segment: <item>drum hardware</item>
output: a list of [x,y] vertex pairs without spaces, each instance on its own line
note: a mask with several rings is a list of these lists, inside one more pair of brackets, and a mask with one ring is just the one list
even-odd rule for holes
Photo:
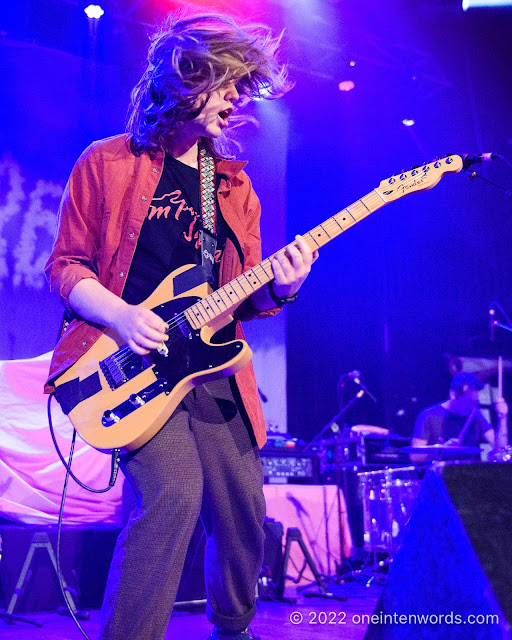
[[503,447],[490,452],[487,457],[488,462],[512,463],[512,446],[508,445],[510,446]]
[[445,457],[461,456],[476,455],[481,453],[480,447],[465,446],[441,444],[433,444],[435,445],[412,446],[402,447],[401,452],[408,454],[426,454],[430,460],[441,460]]
[[391,559],[401,544],[404,529],[415,506],[421,483],[422,470],[414,466],[405,467],[366,472],[358,474],[359,478],[363,503],[364,539],[364,550],[373,553],[374,559],[379,552],[387,553]]

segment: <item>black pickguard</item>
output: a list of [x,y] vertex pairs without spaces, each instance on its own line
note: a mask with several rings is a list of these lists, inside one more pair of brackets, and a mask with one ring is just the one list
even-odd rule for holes
[[153,371],[157,379],[148,386],[139,389],[120,404],[107,409],[102,416],[103,427],[110,427],[155,397],[163,393],[169,395],[183,379],[197,373],[219,368],[218,377],[223,377],[222,367],[240,353],[243,349],[243,342],[239,340],[213,346],[204,342],[201,338],[199,330],[192,330],[182,311],[196,303],[201,298],[178,298],[162,304],[152,309],[169,325],[169,338],[166,343],[167,351],[165,355],[155,351],[146,356],[136,355],[126,346],[100,362],[100,367],[112,389],[118,388],[130,380],[135,379],[139,373],[153,366]]
[[238,340],[227,344],[215,346],[207,344],[201,340],[199,331],[191,329],[187,321],[173,326],[173,319],[201,298],[178,298],[153,308],[154,312],[171,325],[169,339],[166,344],[168,349],[168,356],[164,357],[157,352],[152,352],[149,357],[154,364],[154,372],[157,377],[166,379],[171,390],[184,378],[192,374],[222,366],[239,354],[243,347],[242,341]]

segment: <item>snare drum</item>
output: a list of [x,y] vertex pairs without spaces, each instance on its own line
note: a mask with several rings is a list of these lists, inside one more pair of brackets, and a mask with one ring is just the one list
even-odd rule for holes
[[374,552],[386,552],[392,556],[401,544],[404,528],[414,508],[421,485],[421,479],[422,471],[414,466],[410,466],[362,473],[358,474],[359,478],[363,509],[364,537],[364,550]]

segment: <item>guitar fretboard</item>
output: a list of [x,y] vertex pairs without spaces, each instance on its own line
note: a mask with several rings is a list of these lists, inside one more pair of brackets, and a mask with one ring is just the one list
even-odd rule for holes
[[[256,291],[268,283],[274,278],[271,266],[271,256],[190,307],[184,312],[187,319],[193,329],[198,329],[209,324],[217,318],[233,311],[245,300]],[[364,218],[388,202],[375,190],[325,221],[303,236],[311,250],[319,249]]]

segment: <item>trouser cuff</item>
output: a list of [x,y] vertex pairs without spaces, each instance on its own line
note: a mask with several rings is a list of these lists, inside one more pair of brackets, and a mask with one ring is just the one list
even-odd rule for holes
[[256,604],[246,613],[244,615],[237,617],[225,616],[213,610],[208,602],[206,611],[206,615],[209,621],[215,625],[227,631],[239,632],[245,630],[256,614]]

